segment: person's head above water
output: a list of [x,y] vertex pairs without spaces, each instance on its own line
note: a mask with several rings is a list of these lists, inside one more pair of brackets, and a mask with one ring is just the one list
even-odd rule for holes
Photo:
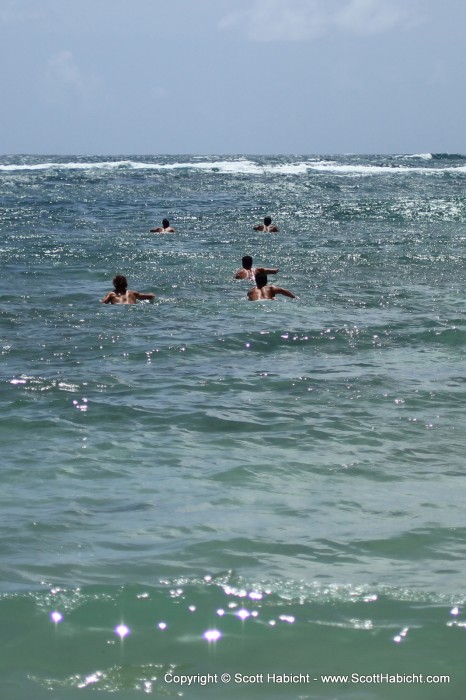
[[128,285],[126,277],[123,275],[116,275],[113,279],[113,284],[116,292],[125,292],[127,288]]
[[264,219],[264,224],[265,226],[269,226],[272,222],[272,218],[270,216],[266,216]]
[[169,220],[167,219],[163,219],[162,224],[163,228],[168,228],[170,225]]
[[242,265],[244,269],[249,270],[252,268],[253,258],[249,255],[244,255],[242,259]]
[[267,278],[267,274],[263,268],[258,268],[255,274],[255,278],[256,286],[259,288],[266,286],[268,282]]

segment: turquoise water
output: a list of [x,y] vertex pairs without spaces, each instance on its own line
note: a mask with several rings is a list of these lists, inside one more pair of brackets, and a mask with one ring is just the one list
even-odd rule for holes
[[[458,699],[465,682],[466,619],[464,485],[465,326],[466,157],[421,154],[409,156],[270,157],[4,157],[0,159],[2,289],[0,293],[2,484],[0,495],[0,606],[1,624],[0,689],[5,700],[68,699],[93,691],[121,700],[143,696],[201,698]],[[244,254],[252,254],[255,264],[280,268],[275,283],[293,291],[300,298],[251,303],[245,299],[250,283],[232,278]],[[126,274],[132,289],[155,292],[155,302],[126,306],[99,305],[116,272]],[[268,213],[281,228],[278,234],[255,233],[251,228]],[[177,233],[157,236],[148,232],[167,216]],[[348,674],[351,678],[325,682],[323,674]]]

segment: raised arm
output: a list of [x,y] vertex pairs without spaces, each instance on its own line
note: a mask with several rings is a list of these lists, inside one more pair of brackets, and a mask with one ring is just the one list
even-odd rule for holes
[[273,289],[274,294],[281,294],[290,298],[298,298],[292,292],[286,289],[274,286]]
[[264,268],[265,273],[268,274],[277,274],[279,270],[278,268]]
[[152,300],[155,298],[155,294],[151,293],[147,293],[133,292],[133,293],[138,300]]

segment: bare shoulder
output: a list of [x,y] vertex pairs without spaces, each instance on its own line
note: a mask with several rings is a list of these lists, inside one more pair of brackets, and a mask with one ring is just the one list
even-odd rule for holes
[[115,296],[115,292],[111,291],[112,292],[107,293],[101,301],[101,303],[106,304],[110,303],[114,303],[113,301]]
[[160,227],[158,227],[156,228],[150,229],[150,232],[160,233],[163,232],[164,229]]

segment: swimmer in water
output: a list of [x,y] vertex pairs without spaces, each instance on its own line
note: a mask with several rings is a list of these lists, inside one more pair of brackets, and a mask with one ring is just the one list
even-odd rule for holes
[[163,219],[162,223],[162,227],[159,227],[151,229],[150,228],[150,232],[163,233],[170,233],[175,232],[175,228],[171,227],[168,219]]
[[[234,274],[235,279],[245,279],[255,281],[255,273],[257,268],[252,268],[253,259],[251,256],[247,255],[242,257],[242,268],[236,271],[235,276]],[[278,273],[278,268],[262,268],[266,274],[274,274]]]
[[255,275],[256,286],[248,291],[247,296],[250,301],[267,299],[269,300],[274,299],[277,294],[281,294],[290,298],[296,298],[296,296],[290,291],[286,289],[272,285],[269,285],[267,281],[267,275],[264,270],[264,268],[257,268]]
[[127,288],[128,284],[125,275],[116,275],[113,280],[114,290],[108,293],[101,301],[101,303],[108,304],[134,304],[139,300],[147,300],[152,301],[156,296],[152,293],[141,293],[136,291],[128,290]]
[[279,228],[276,225],[272,224],[272,219],[270,216],[266,216],[263,221],[263,224],[260,224],[253,227],[253,230],[257,231],[270,232],[279,232]]

